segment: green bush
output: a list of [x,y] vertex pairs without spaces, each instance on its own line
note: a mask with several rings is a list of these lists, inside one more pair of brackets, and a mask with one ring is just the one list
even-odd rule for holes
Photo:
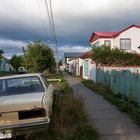
[[93,52],[92,59],[98,63],[102,63],[100,64],[105,65],[111,66],[109,65],[122,66],[136,65],[140,65],[140,60],[137,56],[136,54],[125,52],[116,48],[114,49],[109,48],[111,47],[102,46],[101,47],[95,48],[92,49]]

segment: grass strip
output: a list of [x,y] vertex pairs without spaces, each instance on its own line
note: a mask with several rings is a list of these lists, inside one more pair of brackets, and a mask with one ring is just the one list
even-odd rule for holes
[[61,78],[62,80],[62,82],[60,83],[56,83],[55,86],[57,86],[59,89],[60,94],[57,94],[54,99],[53,111],[50,124],[49,129],[44,132],[37,133],[32,135],[28,136],[27,140],[96,140],[98,139],[98,135],[97,131],[88,124],[87,115],[85,112],[83,105],[82,97],[76,98],[73,96],[73,92],[72,90],[64,79],[61,73],[60,75],[59,75],[53,75],[50,77],[48,78]]

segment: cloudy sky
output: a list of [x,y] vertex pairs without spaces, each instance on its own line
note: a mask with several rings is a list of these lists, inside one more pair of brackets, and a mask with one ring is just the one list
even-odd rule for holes
[[[62,56],[63,52],[67,52],[71,51],[76,52],[84,52],[89,49],[88,42],[89,38],[93,31],[118,31],[132,24],[140,24],[140,0],[52,0],[52,4],[54,17],[56,34],[58,42],[58,47],[59,55]],[[46,42],[53,48],[53,43],[52,36],[50,30],[49,22],[44,0],[0,0],[0,46],[4,51],[6,57],[10,57],[13,54],[22,54],[22,47],[25,46],[28,42],[38,40],[42,40]]]

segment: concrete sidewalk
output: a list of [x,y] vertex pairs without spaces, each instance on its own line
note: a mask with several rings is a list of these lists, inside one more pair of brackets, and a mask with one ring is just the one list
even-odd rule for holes
[[79,95],[83,97],[84,101],[85,110],[86,110],[89,116],[89,122],[95,126],[98,130],[100,134],[100,140],[140,140],[140,128],[132,122],[127,115],[127,114],[120,112],[116,107],[112,105],[107,101],[100,95],[96,94],[84,86],[81,82],[81,81],[76,78],[70,76],[65,73],[64,72],[64,76],[66,80],[69,84],[72,89],[73,89],[74,93],[75,96]]

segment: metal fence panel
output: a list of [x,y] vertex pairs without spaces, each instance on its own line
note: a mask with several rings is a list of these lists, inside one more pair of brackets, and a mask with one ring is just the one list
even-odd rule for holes
[[97,68],[99,69],[97,69],[96,82],[101,84],[105,86],[108,86],[112,89],[114,93],[119,93],[124,95],[131,96],[135,97],[139,104],[140,104],[140,75],[138,74],[132,73],[128,70],[120,70],[122,71],[112,70],[110,73],[107,69],[107,71],[104,71],[104,69]]

